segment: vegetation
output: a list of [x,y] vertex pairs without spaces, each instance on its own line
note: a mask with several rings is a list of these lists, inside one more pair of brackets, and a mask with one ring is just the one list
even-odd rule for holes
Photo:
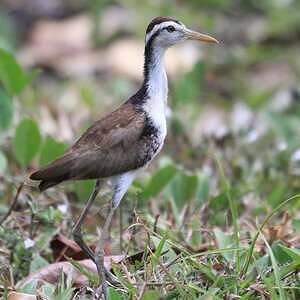
[[[168,138],[162,153],[144,174],[134,182],[113,221],[110,240],[106,244],[107,264],[120,281],[120,286],[110,288],[110,299],[300,299],[300,210],[300,118],[300,62],[299,58],[300,2],[295,0],[241,1],[209,0],[169,1],[121,1],[70,1],[56,6],[45,0],[48,5],[35,4],[34,13],[24,1],[5,1],[0,7],[0,260],[0,297],[7,300],[11,291],[36,295],[49,299],[91,299],[91,289],[98,285],[95,267],[72,241],[71,229],[93,186],[93,181],[69,183],[40,194],[27,177],[32,170],[56,158],[96,119],[126,99],[139,86],[144,29],[151,18],[158,15],[172,15],[194,28],[209,32],[224,42],[218,47],[190,44],[178,47],[167,55],[170,82]],[[107,186],[98,198],[85,226],[85,237],[91,247],[95,247],[98,237],[96,228],[101,226],[110,200],[110,192]]]

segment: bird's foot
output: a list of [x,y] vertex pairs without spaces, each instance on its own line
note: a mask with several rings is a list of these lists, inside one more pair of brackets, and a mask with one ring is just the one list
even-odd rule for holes
[[93,298],[99,300],[107,300],[108,298],[108,286],[119,287],[123,286],[122,285],[119,279],[113,274],[104,267],[103,269],[103,273],[105,274],[99,274],[99,278],[102,278],[102,282],[100,282],[99,286],[95,289],[94,296]]
[[108,300],[108,285],[106,280],[104,280],[101,284],[101,285],[96,288],[94,294],[94,300]]
[[108,283],[113,286],[118,287],[122,286],[120,281],[116,276],[106,269],[105,270],[105,277]]

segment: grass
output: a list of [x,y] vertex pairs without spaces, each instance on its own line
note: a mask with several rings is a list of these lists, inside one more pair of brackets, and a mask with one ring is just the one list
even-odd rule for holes
[[[295,271],[299,265],[299,257],[292,258],[289,270],[285,270],[287,266],[280,266],[270,245],[262,233],[265,226],[270,222],[272,218],[290,203],[300,197],[298,194],[285,200],[273,209],[258,228],[251,241],[251,245],[249,249],[239,239],[239,247],[236,247],[234,234],[229,237],[229,242],[235,246],[231,247],[213,249],[199,253],[193,253],[171,236],[169,231],[158,225],[155,233],[151,227],[155,224],[141,220],[128,228],[128,232],[136,228],[140,234],[142,229],[148,238],[143,251],[142,259],[132,262],[126,261],[120,265],[114,265],[113,270],[122,283],[122,287],[111,292],[116,299],[122,299],[126,293],[129,299],[136,297],[142,292],[157,297],[163,293],[167,299],[179,298],[184,299],[195,299],[201,295],[215,299],[223,299],[227,297],[239,297],[243,299],[255,299],[256,290],[250,291],[254,285],[261,285],[266,295],[272,295],[273,299],[296,299],[297,287],[293,290],[295,294],[294,298],[288,298],[289,289],[285,282]],[[261,278],[253,273],[257,267],[255,261],[260,258],[253,259],[257,254],[253,251],[260,233],[266,246],[267,252],[264,257],[270,259],[271,263],[261,270],[261,274],[265,273]],[[70,299],[73,291],[70,287],[70,277],[65,285],[60,283],[56,290],[55,299]],[[70,262],[83,274],[90,278],[91,286],[95,285],[97,280],[93,274],[83,268],[71,258]],[[46,292],[55,291],[55,286],[47,285],[40,291],[41,295]],[[239,253],[239,263],[243,263],[242,272],[238,266],[237,253]],[[30,292],[29,286],[20,290]],[[225,233],[219,239],[226,239]],[[238,237],[243,233],[238,232]],[[153,251],[153,244],[156,245]],[[30,286],[35,290],[34,285]],[[61,277],[61,282],[65,281]]]

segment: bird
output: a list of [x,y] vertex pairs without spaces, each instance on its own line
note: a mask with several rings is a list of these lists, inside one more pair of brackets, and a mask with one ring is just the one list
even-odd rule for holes
[[[147,27],[145,37],[143,81],[140,88],[122,104],[112,112],[97,121],[83,133],[81,137],[60,157],[30,175],[31,180],[40,181],[38,189],[42,192],[65,181],[75,180],[96,179],[95,187],[72,230],[74,240],[80,247],[85,254],[95,262],[99,277],[101,295],[107,300],[107,293],[108,283],[114,280],[113,275],[104,267],[104,259],[103,244],[107,237],[109,228],[114,212],[135,178],[155,157],[163,147],[167,132],[166,111],[168,92],[168,81],[164,63],[164,55],[167,49],[186,40],[194,40],[211,43],[218,43],[217,39],[209,35],[188,29],[183,23],[172,17],[161,16],[153,19]],[[94,252],[88,247],[83,238],[82,231],[82,226],[89,211],[101,188],[102,181],[110,178],[112,185],[112,197],[109,211],[106,217],[101,234],[100,239]]]

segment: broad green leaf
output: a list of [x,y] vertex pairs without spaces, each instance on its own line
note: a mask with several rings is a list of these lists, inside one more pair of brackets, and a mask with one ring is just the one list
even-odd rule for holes
[[12,54],[5,50],[0,47],[0,79],[6,91],[11,95],[16,95],[20,93],[24,88],[32,79],[34,75],[27,74],[18,63]]
[[36,255],[33,255],[33,259],[30,264],[30,273],[32,273],[37,271],[50,264],[45,259],[38,254],[34,254]]
[[286,275],[299,269],[300,265],[300,251],[299,249],[295,249],[287,248],[286,246],[280,245],[281,249],[292,259],[292,262],[285,264],[280,267],[280,278],[282,278],[286,276]]
[[[230,248],[234,246],[234,242],[233,237],[229,235],[218,229],[215,229],[214,232],[218,246],[219,249],[223,249]],[[234,256],[232,252],[226,252],[222,253],[223,257],[230,262],[231,261],[232,261]]]
[[142,297],[141,300],[156,300],[160,299],[160,292],[157,290],[149,290],[145,292]]
[[108,300],[122,300],[124,299],[120,293],[114,288],[109,288],[108,291]]
[[200,221],[197,217],[197,219],[192,219],[192,223],[191,225],[192,231],[191,244],[196,247],[197,246],[201,243],[203,238],[201,230],[200,231],[201,225]]
[[276,260],[280,265],[289,263],[290,261],[291,263],[291,259],[289,256],[283,248],[284,247],[281,241],[274,241],[271,246],[272,251]]
[[279,246],[292,260],[300,262],[300,250],[298,249],[292,249],[285,246],[281,244]]
[[13,108],[12,99],[5,93],[3,89],[0,89],[0,129],[4,129],[8,128],[11,122],[13,114]]
[[41,148],[40,155],[40,165],[43,166],[52,161],[64,153],[66,146],[64,143],[56,141],[56,140],[51,137],[47,137],[44,141]]
[[0,151],[0,174],[3,174],[6,169],[7,165],[7,160],[3,152]]
[[38,152],[40,147],[41,141],[41,137],[40,132],[38,126],[34,120],[26,118],[21,121],[17,126],[15,135],[13,143],[15,155],[19,163],[24,167],[28,166],[29,164]]
[[210,204],[210,206],[216,213],[216,211],[224,209],[228,207],[227,205],[228,201],[225,192],[221,192],[220,194],[216,195],[213,199]]
[[54,294],[56,289],[55,285],[53,285],[47,282],[45,282],[41,288],[43,296],[47,297],[47,299],[52,299],[54,298]]
[[20,292],[28,294],[33,294],[33,296],[36,292],[38,282],[37,278],[36,280],[33,280],[21,287],[22,288],[17,289],[18,292]]
[[280,202],[286,191],[286,184],[280,182],[275,184],[273,190],[268,194],[267,199],[266,199],[269,204],[273,207],[277,206]]
[[297,233],[298,234],[300,235],[300,220],[294,219],[292,221],[292,225]]
[[199,99],[199,97],[201,89],[201,85],[203,82],[205,74],[205,66],[206,65],[201,62],[200,62],[196,64],[194,68],[191,72],[187,74],[174,85],[175,89],[175,93],[174,93],[177,100],[177,102],[189,102],[194,101]]
[[171,180],[174,176],[176,174],[177,170],[176,166],[172,164],[165,166],[160,169],[154,174],[150,180],[150,181],[146,186],[143,191],[141,197],[146,200],[159,194]]
[[195,196],[197,188],[198,182],[198,176],[193,174],[188,174],[184,172],[181,172],[172,182],[172,193],[176,203],[179,208],[181,207]]
[[95,180],[84,180],[82,181],[76,181],[74,184],[74,189],[80,201],[87,201],[94,188],[95,184]]
[[255,262],[252,267],[254,268],[255,267],[260,275],[267,270],[268,267],[270,267],[270,260],[268,255],[266,254],[263,256],[258,258]]
[[209,194],[209,180],[207,176],[203,174],[204,175],[199,175],[198,178],[199,181],[198,186],[196,197],[197,205],[201,206],[203,203],[207,201]]

